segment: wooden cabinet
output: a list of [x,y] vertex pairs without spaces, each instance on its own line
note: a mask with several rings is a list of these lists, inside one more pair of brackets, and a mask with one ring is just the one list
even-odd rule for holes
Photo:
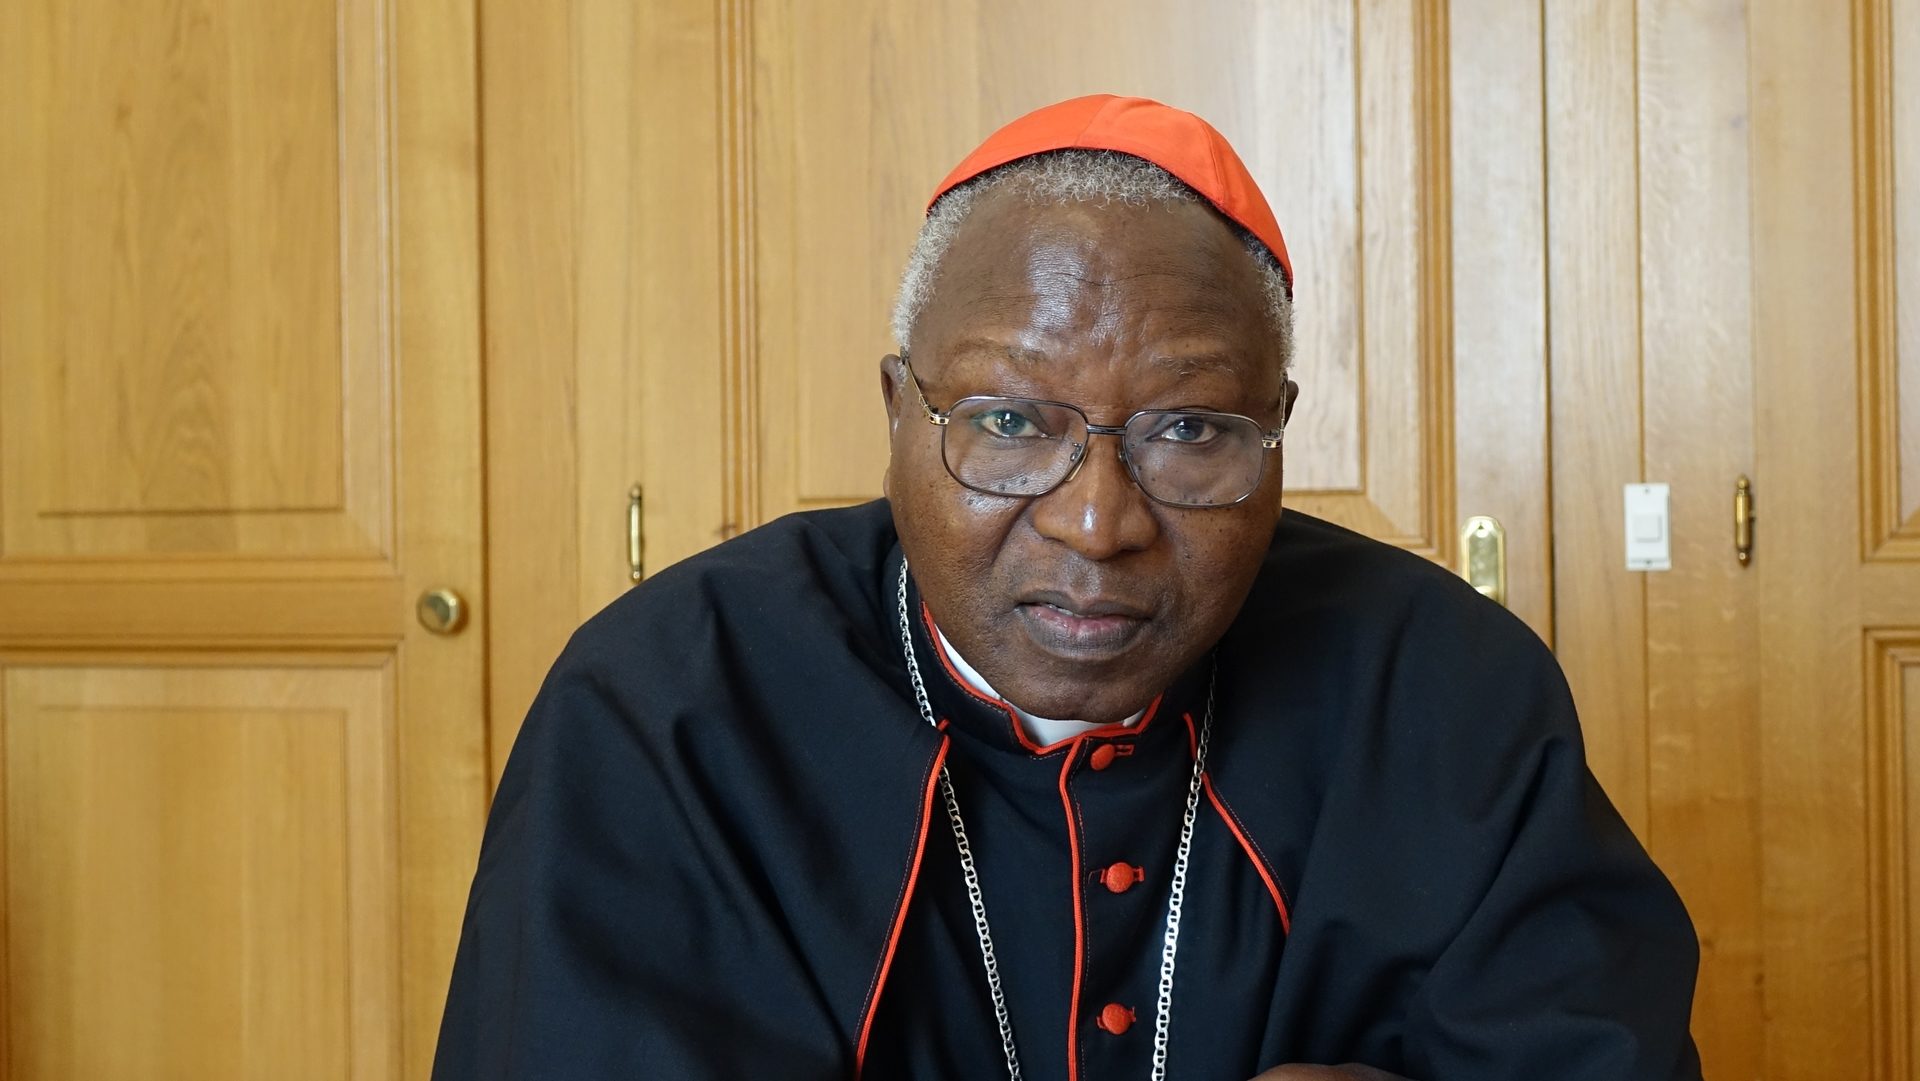
[[458,590],[486,621],[482,573],[479,252],[474,12],[460,3],[363,0],[270,4],[202,0],[174,5],[0,4],[0,522],[0,764],[5,978],[0,1020],[8,1076],[24,1081],[137,1077],[424,1077],[487,796],[482,633],[432,636],[413,619],[413,597],[434,585]]

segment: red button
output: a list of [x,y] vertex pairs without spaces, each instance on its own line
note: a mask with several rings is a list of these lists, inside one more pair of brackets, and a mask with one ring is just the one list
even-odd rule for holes
[[1115,1035],[1124,1034],[1131,1026],[1135,1019],[1135,1011],[1118,1003],[1110,1003],[1102,1009],[1096,1021],[1097,1028]]
[[1111,765],[1117,756],[1117,752],[1112,744],[1100,744],[1089,754],[1089,765],[1096,771],[1105,770]]
[[1115,894],[1123,893],[1136,884],[1144,880],[1144,873],[1141,867],[1120,861],[1112,864],[1100,873],[1099,880],[1111,892]]

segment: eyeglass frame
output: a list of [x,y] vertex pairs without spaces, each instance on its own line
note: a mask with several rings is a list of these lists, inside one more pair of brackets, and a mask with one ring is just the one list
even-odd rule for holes
[[[1037,499],[1053,493],[1071,481],[1088,458],[1092,436],[1112,436],[1119,440],[1118,455],[1135,487],[1151,501],[1171,508],[1200,510],[1229,508],[1243,503],[1256,493],[1265,477],[1265,451],[1281,450],[1286,422],[1273,429],[1259,429],[1260,422],[1246,415],[1212,410],[1144,409],[1135,411],[1119,426],[1093,424],[1083,408],[1065,402],[1005,395],[969,395],[957,400],[944,411],[937,410],[930,404],[912,367],[908,352],[903,349],[898,357],[928,422],[942,430],[941,458],[943,466],[953,480],[967,489],[1000,498]],[[947,458],[944,439],[954,412],[962,403],[975,400],[1024,402],[1067,409],[1079,416],[1088,433],[1088,443],[1075,445],[1073,463],[1061,478],[1042,491],[1025,494],[1011,494],[992,491],[970,483],[958,476]],[[1128,453],[1125,437],[1128,426],[1141,416],[1180,413],[1211,415],[1247,421],[1260,430],[1261,469],[1248,491],[1232,501],[1216,503],[1182,503],[1157,497],[1141,483],[1136,464]]]

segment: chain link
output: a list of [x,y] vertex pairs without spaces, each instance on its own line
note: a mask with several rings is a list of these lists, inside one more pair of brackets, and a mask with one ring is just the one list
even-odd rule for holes
[[[981,952],[991,999],[1007,1064],[1010,1081],[1021,1081],[1022,1075],[1009,1012],[1006,1002],[976,866],[949,771],[943,762],[938,781],[959,855]],[[907,565],[903,559],[897,594],[900,632],[910,679],[921,715],[930,726],[937,727],[912,642],[907,603]]]
[[[1160,970],[1151,1081],[1165,1080],[1178,936],[1192,840],[1214,712],[1214,673],[1210,673],[1204,718],[1196,740],[1195,762],[1186,802],[1170,890]],[[937,778],[956,844],[981,951],[987,982],[1011,1081],[1021,1081],[1022,1074],[978,874],[949,771],[943,763]],[[897,606],[902,647],[918,709],[926,723],[938,729],[913,645],[907,600],[908,567],[904,558],[897,585]]]
[[1216,670],[1210,671],[1206,707],[1196,741],[1194,770],[1190,782],[1169,897],[1158,989],[1158,1007],[1150,1075],[1151,1081],[1164,1081],[1166,1073],[1177,946],[1192,839],[1202,787],[1214,711],[1214,687]]

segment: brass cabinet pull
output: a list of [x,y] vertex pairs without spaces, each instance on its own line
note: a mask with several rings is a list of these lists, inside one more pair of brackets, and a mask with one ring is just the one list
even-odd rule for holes
[[1737,480],[1734,501],[1734,537],[1737,560],[1744,566],[1750,564],[1753,545],[1753,525],[1756,518],[1754,511],[1754,500],[1751,483],[1747,476],[1741,475]]
[[1461,534],[1461,575],[1481,594],[1503,606],[1507,604],[1507,567],[1504,529],[1496,519],[1486,516],[1473,516],[1466,521]]
[[468,607],[462,596],[454,590],[446,587],[438,587],[423,591],[416,603],[416,615],[420,623],[429,631],[438,635],[453,635],[459,633],[466,625],[468,618]]
[[640,484],[634,483],[628,491],[627,548],[630,583],[639,583],[644,576],[643,490]]

